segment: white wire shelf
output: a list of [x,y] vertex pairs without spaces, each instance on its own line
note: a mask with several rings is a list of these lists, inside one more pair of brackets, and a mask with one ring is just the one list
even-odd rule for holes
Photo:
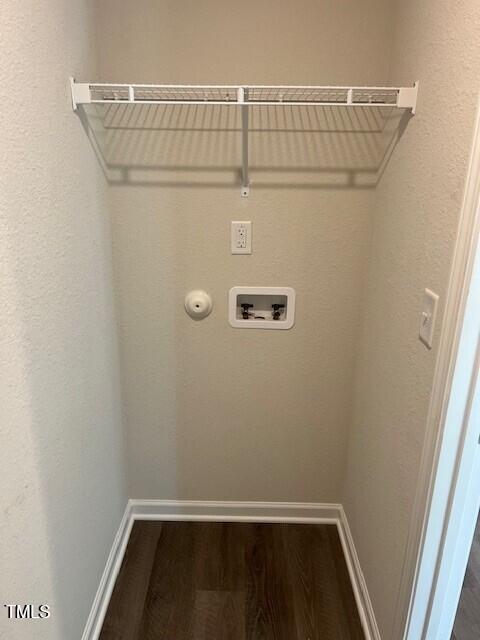
[[102,105],[178,105],[220,105],[241,107],[242,154],[241,163],[242,177],[241,196],[249,196],[249,115],[250,107],[302,107],[383,108],[408,110],[415,115],[418,90],[418,81],[410,87],[302,86],[232,85],[168,85],[144,84],[79,83],[71,77],[70,81],[73,110],[77,110],[78,106],[91,104]]
[[326,106],[361,107],[394,107],[411,110],[415,114],[418,87],[418,82],[412,87],[363,87],[317,86],[207,85],[169,85],[90,83],[78,83],[72,80],[71,85],[73,109],[82,104],[106,104],[113,103],[130,104],[189,105],[286,106]]

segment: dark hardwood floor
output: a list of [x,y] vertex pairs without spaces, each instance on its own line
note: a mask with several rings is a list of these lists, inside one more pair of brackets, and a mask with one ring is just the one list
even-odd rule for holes
[[229,523],[179,522],[156,522],[138,521],[134,525],[120,572],[112,596],[99,640],[364,640],[363,634],[337,530],[334,525]]
[[476,529],[465,576],[458,608],[455,620],[452,640],[480,640],[480,514],[477,522]]

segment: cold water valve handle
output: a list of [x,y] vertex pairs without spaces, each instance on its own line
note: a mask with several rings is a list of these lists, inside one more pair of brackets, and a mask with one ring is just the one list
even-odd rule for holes
[[285,305],[283,304],[272,304],[273,313],[272,314],[272,319],[275,320],[279,320],[282,313],[282,311],[285,307]]

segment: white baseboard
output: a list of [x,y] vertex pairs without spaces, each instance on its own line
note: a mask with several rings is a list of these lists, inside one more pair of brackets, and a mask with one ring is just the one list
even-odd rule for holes
[[366,640],[381,640],[380,634],[365,579],[361,567],[360,563],[346,515],[342,505],[341,505],[337,526],[344,553],[345,558],[353,589]]
[[238,502],[190,501],[157,500],[129,500],[133,519],[146,520],[212,521],[269,522],[326,523],[334,524],[338,521],[341,505],[333,504],[305,503],[296,503]]
[[339,504],[268,502],[223,502],[201,501],[149,500],[129,500],[113,545],[81,640],[98,640],[103,622],[124,555],[133,524],[135,520],[180,521],[198,521],[288,523],[333,524],[337,526],[359,613],[366,640],[381,640],[369,595],[343,507]]
[[112,545],[89,616],[82,636],[82,640],[95,640],[99,637],[112,592],[121,566],[134,521],[131,516],[131,509],[128,502],[126,508]]

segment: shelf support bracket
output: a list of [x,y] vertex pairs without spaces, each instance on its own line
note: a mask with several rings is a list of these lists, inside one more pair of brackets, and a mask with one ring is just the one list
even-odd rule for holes
[[86,83],[79,83],[75,82],[74,78],[70,77],[69,79],[71,95],[72,105],[73,110],[76,111],[79,104],[86,104],[91,102],[90,91],[90,85]]
[[241,197],[248,197],[250,192],[249,173],[249,140],[248,136],[249,122],[249,108],[246,103],[248,100],[248,90],[243,87],[238,87],[238,102],[241,106],[242,132],[242,176]]
[[397,107],[402,108],[410,108],[412,115],[415,115],[418,93],[419,83],[417,80],[412,87],[400,88],[397,101]]

